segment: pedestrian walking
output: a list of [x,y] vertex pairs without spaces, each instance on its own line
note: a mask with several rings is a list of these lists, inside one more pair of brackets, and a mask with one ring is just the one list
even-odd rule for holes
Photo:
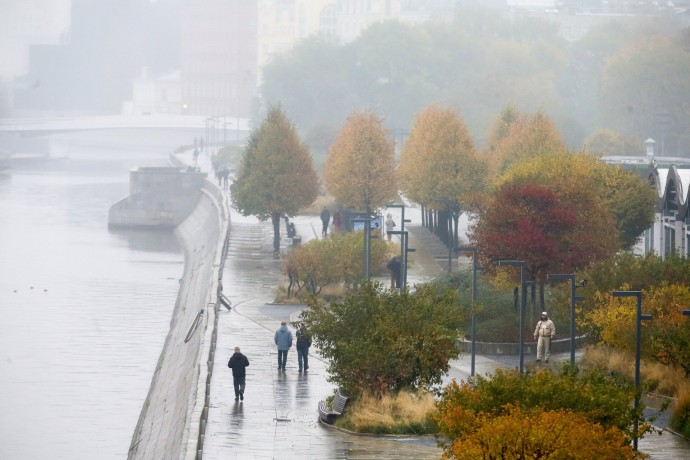
[[390,243],[392,236],[390,232],[394,231],[396,224],[391,214],[389,213],[384,224],[385,224],[386,234],[387,232],[387,238]]
[[235,401],[238,401],[238,398],[242,400],[244,399],[244,395],[246,380],[246,368],[249,364],[248,358],[240,352],[240,347],[235,347],[234,352],[228,363],[228,367],[232,369],[233,377],[233,382],[235,394]]
[[309,367],[308,362],[308,357],[309,349],[312,343],[310,335],[302,323],[296,332],[296,346],[298,361],[299,372],[307,372]]
[[400,288],[402,283],[401,278],[402,265],[400,260],[400,256],[394,256],[387,264],[387,268],[391,274],[391,288]]
[[324,207],[323,211],[321,212],[320,216],[322,223],[322,235],[323,237],[327,236],[328,227],[330,220],[331,216],[330,211],[326,208]]
[[537,345],[537,354],[536,361],[540,362],[543,356],[546,363],[549,363],[550,351],[550,343],[556,334],[555,324],[548,317],[547,312],[542,312],[541,319],[537,324],[534,334],[534,339],[538,340]]
[[293,339],[291,331],[288,329],[286,321],[281,321],[281,325],[279,329],[275,332],[274,340],[276,345],[278,349],[278,371],[282,370],[285,371],[285,369],[287,358],[287,354],[292,345]]

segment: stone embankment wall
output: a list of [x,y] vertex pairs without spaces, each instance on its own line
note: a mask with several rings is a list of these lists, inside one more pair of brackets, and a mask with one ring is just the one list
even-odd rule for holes
[[226,197],[210,182],[206,181],[201,192],[201,197],[194,211],[175,230],[184,248],[185,256],[184,274],[165,344],[155,371],[150,389],[135,430],[129,452],[128,459],[193,459],[202,446],[206,415],[208,411],[208,393],[215,345],[218,303],[217,298],[229,219]]

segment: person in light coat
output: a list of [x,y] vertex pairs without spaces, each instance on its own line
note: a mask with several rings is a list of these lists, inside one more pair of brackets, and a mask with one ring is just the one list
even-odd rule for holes
[[285,371],[286,361],[287,363],[287,354],[292,345],[293,339],[291,331],[287,327],[286,321],[281,321],[281,325],[279,329],[275,332],[274,340],[276,345],[278,349],[278,370],[282,370]]
[[542,356],[547,364],[549,362],[550,352],[550,343],[556,334],[555,324],[548,317],[547,312],[542,312],[541,319],[537,324],[534,333],[534,339],[537,340],[537,356],[536,361],[540,363]]

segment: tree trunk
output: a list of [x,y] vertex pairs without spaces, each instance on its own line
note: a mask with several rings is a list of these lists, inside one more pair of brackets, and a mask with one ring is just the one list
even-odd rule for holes
[[273,246],[274,252],[280,252],[280,223],[281,213],[272,213],[271,218],[273,226],[274,233]]

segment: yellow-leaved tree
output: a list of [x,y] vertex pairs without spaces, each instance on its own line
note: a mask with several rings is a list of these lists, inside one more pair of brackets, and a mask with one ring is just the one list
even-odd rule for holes
[[457,230],[459,215],[471,208],[477,197],[484,189],[484,166],[477,158],[472,138],[464,122],[453,109],[444,109],[430,105],[417,115],[409,136],[402,151],[398,175],[399,186],[408,199],[423,205],[431,210],[448,211],[454,219],[454,235],[457,240]]
[[384,205],[396,195],[397,189],[395,182],[394,143],[388,131],[383,127],[381,118],[369,110],[350,115],[338,133],[336,139],[329,149],[328,156],[325,166],[325,185],[327,190],[342,206],[371,214],[375,210]]
[[[496,143],[487,153],[487,161],[489,168],[489,177],[493,178],[501,174],[511,164],[520,159],[538,156],[545,153],[566,152],[566,147],[559,133],[548,116],[541,112],[532,116],[524,115],[515,120],[513,118],[515,114],[511,108],[504,110],[497,121],[494,129],[496,133]],[[508,119],[507,132],[503,133],[500,128]]]

